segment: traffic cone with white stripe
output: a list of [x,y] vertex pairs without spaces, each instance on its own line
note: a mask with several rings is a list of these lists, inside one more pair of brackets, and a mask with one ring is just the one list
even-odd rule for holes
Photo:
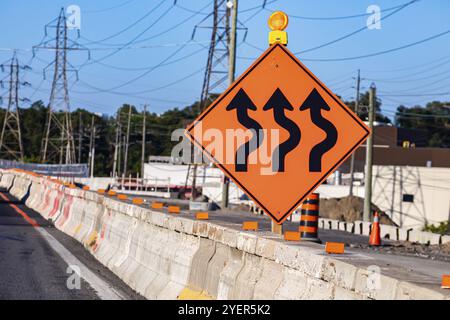
[[378,212],[375,212],[374,215],[374,220],[372,224],[371,232],[369,240],[369,245],[374,246],[379,246],[381,245],[380,230],[379,220],[379,216]]

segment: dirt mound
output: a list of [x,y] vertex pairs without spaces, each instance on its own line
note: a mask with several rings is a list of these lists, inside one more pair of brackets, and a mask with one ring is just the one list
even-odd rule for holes
[[[325,218],[332,219],[349,222],[353,222],[356,220],[363,220],[363,215],[364,199],[362,198],[352,196],[349,196],[342,198],[320,199],[320,217]],[[376,206],[372,204],[372,211],[377,211],[380,215],[380,223],[388,225],[395,225],[395,223],[382,211]]]

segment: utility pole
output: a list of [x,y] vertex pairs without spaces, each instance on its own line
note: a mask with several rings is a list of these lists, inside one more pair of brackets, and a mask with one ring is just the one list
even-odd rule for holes
[[[238,4],[238,0],[233,0],[228,3],[232,3],[231,12],[231,27],[229,41],[229,59],[228,82],[230,86],[235,80],[236,55],[237,24]],[[222,208],[228,208],[229,204],[229,187],[230,181],[228,177],[224,175],[223,183],[222,188]]]
[[124,161],[123,174],[125,174],[126,176],[127,170],[128,155],[129,143],[130,130],[131,120],[131,105],[129,105],[128,113],[127,128],[126,135],[125,148]]
[[142,138],[142,142],[141,161],[141,177],[144,178],[144,168],[145,160],[146,140],[146,118],[147,106],[148,105],[144,104],[143,111],[143,121]]
[[369,102],[368,118],[369,126],[371,133],[368,138],[366,142],[366,157],[365,180],[365,191],[364,204],[363,221],[369,222],[370,221],[372,198],[372,175],[373,153],[373,142],[374,130],[373,125],[375,113],[376,95],[376,87],[373,82],[370,87],[369,96],[370,101]]
[[93,176],[94,166],[94,162],[95,142],[95,117],[96,116],[92,115],[91,122],[90,134],[89,153],[89,162],[90,174],[92,178]]
[[79,138],[78,145],[78,162],[80,165],[81,161],[82,149],[83,131],[82,116],[81,110],[79,113],[79,118],[78,135],[78,140]]
[[[70,65],[67,58],[67,52],[71,50],[88,50],[76,42],[68,38],[68,32],[67,21],[64,8],[61,8],[58,18],[45,26],[45,35],[48,36],[47,28],[54,28],[56,31],[56,37],[49,40],[44,40],[38,45],[33,47],[33,57],[36,49],[55,50],[55,57],[54,61],[44,68],[44,80],[46,77],[46,72],[47,68],[53,65],[54,71],[50,97],[48,108],[48,115],[46,120],[44,136],[42,143],[41,163],[51,162],[56,163],[58,158],[61,165],[64,160],[66,164],[76,163],[74,138],[73,137],[69,98],[67,73],[70,71],[77,73],[75,69],[69,69]],[[62,114],[56,114],[60,109]]]
[[[0,154],[1,158],[14,160],[23,162],[24,153],[23,148],[20,123],[19,106],[19,101],[24,101],[29,99],[19,99],[19,87],[22,85],[29,85],[29,82],[20,82],[19,75],[19,69],[21,68],[26,69],[30,67],[26,66],[20,66],[15,51],[12,58],[9,62],[0,65],[0,68],[9,67],[9,87],[8,104],[6,110],[0,138]],[[3,81],[0,81],[0,83],[3,87]]]
[[93,132],[93,142],[91,152],[91,157],[90,170],[90,174],[91,178],[94,177],[94,173],[95,159],[95,143],[96,127],[94,126],[92,130]]
[[[355,152],[351,154],[350,169],[350,180],[349,195],[353,197],[353,191],[354,175],[354,171],[355,155],[356,149]],[[357,117],[358,115],[359,108],[360,90],[360,71],[358,68],[358,74],[356,80],[356,91],[355,106],[354,111]]]
[[120,165],[118,166],[119,145],[120,143],[119,128],[120,116],[119,112],[117,112],[116,119],[116,134],[114,148],[113,170],[113,177],[118,176],[118,174],[117,170]]

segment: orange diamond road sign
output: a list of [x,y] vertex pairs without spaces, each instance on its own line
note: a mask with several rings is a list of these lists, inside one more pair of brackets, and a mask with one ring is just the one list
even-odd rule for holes
[[[282,223],[304,200],[312,192],[369,136],[371,130],[347,107],[284,46],[280,44],[275,44],[265,51],[237,81],[232,84],[222,95],[189,126],[186,132],[188,137],[232,180],[277,223]],[[246,132],[244,139],[238,139],[239,133],[234,136],[229,133]],[[217,142],[221,139],[227,140],[221,144]]]

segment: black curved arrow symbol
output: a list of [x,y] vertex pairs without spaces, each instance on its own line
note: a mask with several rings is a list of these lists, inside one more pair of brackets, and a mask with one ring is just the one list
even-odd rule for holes
[[293,110],[293,107],[278,87],[266,104],[263,109],[265,111],[273,109],[275,122],[288,131],[290,135],[288,140],[278,145],[274,150],[272,158],[272,168],[274,172],[285,172],[285,159],[288,153],[297,147],[301,139],[301,133],[300,129],[295,122],[286,117],[285,110]]
[[[258,122],[248,116],[248,110],[257,110],[256,106],[251,100],[244,90],[241,88],[233,99],[227,107],[226,110],[229,111],[236,109],[238,121],[246,128],[252,130],[253,135],[251,139],[237,149],[235,156],[235,170],[238,172],[247,172],[248,166],[248,158],[251,153],[257,149],[258,149],[264,138],[264,134],[261,126]],[[242,163],[242,159],[238,156],[243,154],[241,153],[244,152],[244,163]]]
[[322,158],[324,154],[334,147],[337,141],[338,134],[335,126],[328,120],[322,116],[321,111],[323,109],[329,112],[330,108],[317,90],[314,88],[300,108],[300,111],[310,109],[310,114],[312,122],[318,127],[322,129],[327,135],[325,139],[313,147],[309,156],[309,172],[322,172]]

